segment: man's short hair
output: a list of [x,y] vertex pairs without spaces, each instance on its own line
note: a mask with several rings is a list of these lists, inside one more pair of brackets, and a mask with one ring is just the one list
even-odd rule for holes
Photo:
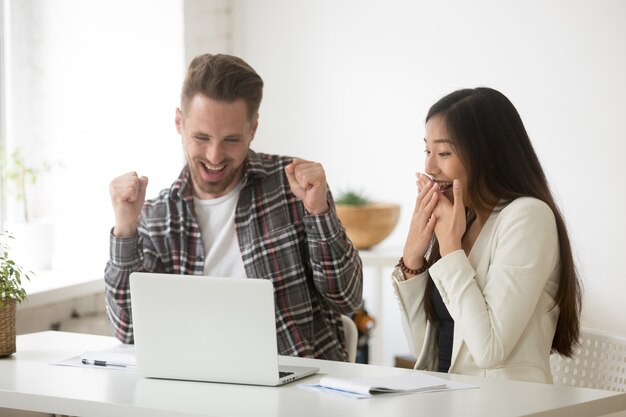
[[245,100],[247,106],[248,116],[250,120],[257,114],[262,99],[263,81],[253,68],[241,59],[234,56],[223,54],[212,55],[207,53],[194,58],[189,65],[183,85],[181,96],[181,109],[184,115],[189,104],[196,94],[201,94],[211,99],[219,101],[232,102],[240,98]]

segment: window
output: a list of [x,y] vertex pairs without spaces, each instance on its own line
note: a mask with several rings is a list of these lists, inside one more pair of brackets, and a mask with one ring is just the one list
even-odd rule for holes
[[[152,196],[171,183],[181,169],[183,160],[179,137],[175,130],[174,117],[185,67],[182,1],[162,0],[0,0],[4,14],[2,43],[4,60],[1,64],[5,88],[0,84],[5,119],[3,144],[7,152],[20,148],[27,164],[40,167],[48,161],[53,166],[29,191],[29,207],[33,221],[54,224],[53,268],[57,269],[80,268],[101,271],[108,257],[108,232],[114,221],[107,186],[114,176],[133,170],[150,178],[149,192]],[[8,226],[23,219],[14,198],[3,198],[2,215]]]

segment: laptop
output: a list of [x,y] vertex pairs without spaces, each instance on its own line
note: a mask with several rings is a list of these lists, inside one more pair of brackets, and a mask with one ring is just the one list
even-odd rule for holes
[[130,276],[131,301],[137,371],[141,377],[272,386],[281,385],[319,372],[319,368],[309,367],[279,366],[278,359],[273,285],[269,280],[231,278],[134,272]]

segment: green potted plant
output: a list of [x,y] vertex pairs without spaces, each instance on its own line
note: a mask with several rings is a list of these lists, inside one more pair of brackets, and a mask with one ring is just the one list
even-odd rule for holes
[[368,249],[381,242],[391,234],[395,227],[398,221],[400,212],[400,205],[396,204],[377,202],[373,201],[361,191],[351,190],[346,190],[339,193],[335,202],[338,217],[345,229],[348,236],[357,249]]
[[29,206],[28,199],[27,187],[35,185],[42,174],[51,170],[52,166],[49,162],[45,162],[39,167],[29,165],[25,163],[22,153],[20,148],[16,148],[7,159],[3,165],[2,175],[5,181],[11,183],[15,196],[16,201],[21,204],[21,210],[23,218],[26,223],[30,222]]
[[32,273],[26,271],[13,260],[9,254],[9,246],[6,240],[12,238],[11,234],[0,232],[0,358],[6,357],[12,355],[16,350],[16,304],[26,299],[26,292],[22,284],[24,280],[30,280]]
[[372,202],[370,199],[363,191],[349,190],[340,192],[335,204],[341,205],[354,206],[358,207],[362,207]]
[[22,151],[19,147],[9,154],[3,154],[1,175],[6,185],[2,190],[7,194],[11,195],[17,206],[13,218],[8,220],[6,226],[12,233],[15,238],[12,254],[13,258],[21,264],[31,269],[49,269],[51,266],[53,233],[54,229],[52,224],[34,220],[30,208],[30,192],[40,179],[43,174],[49,172],[52,168],[52,163],[44,162],[38,165],[29,164],[25,161]]

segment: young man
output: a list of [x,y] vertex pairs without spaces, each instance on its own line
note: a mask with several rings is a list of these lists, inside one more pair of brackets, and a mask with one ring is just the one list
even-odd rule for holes
[[272,280],[275,290],[278,350],[280,354],[346,361],[340,314],[353,312],[362,301],[362,268],[359,256],[338,220],[323,168],[319,163],[281,156],[256,153],[250,149],[258,124],[258,111],[262,97],[263,82],[256,72],[242,60],[234,56],[205,54],[197,57],[191,62],[183,85],[180,108],[176,110],[176,127],[181,136],[186,163],[178,179],[154,199],[145,201],[148,179],[133,172],[115,178],[109,185],[116,223],[110,235],[110,258],[105,271],[107,315],[117,338],[126,343],[134,342],[130,306],[129,276],[131,272],[142,271],[264,279]]

